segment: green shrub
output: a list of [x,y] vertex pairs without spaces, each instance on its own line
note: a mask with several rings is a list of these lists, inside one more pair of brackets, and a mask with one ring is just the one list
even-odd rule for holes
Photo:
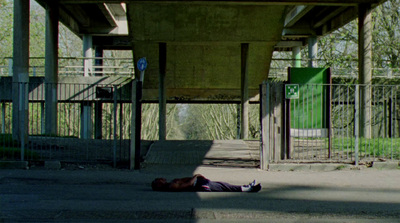
[[[21,158],[21,148],[13,147],[4,147],[0,146],[0,159],[3,160],[17,160]],[[37,160],[38,160],[39,157],[37,153],[29,150],[25,150],[24,155],[24,159]]]

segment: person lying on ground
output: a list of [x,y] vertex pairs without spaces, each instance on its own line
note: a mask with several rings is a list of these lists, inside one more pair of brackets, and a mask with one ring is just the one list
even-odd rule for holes
[[229,184],[230,183],[222,182],[212,181],[199,174],[197,174],[192,177],[188,177],[175,179],[169,182],[164,178],[156,178],[152,183],[152,189],[155,191],[162,191],[177,192],[188,191],[195,192],[199,191],[208,192],[258,192],[262,188],[260,184],[256,184],[255,179],[251,184],[241,186]]

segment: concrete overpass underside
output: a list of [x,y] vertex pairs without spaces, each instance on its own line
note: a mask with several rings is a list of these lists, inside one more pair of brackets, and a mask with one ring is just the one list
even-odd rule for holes
[[[159,79],[159,42],[166,43],[166,86],[167,100],[200,100],[213,101],[217,100],[240,101],[241,93],[242,68],[246,69],[250,97],[255,97],[259,91],[259,84],[268,77],[269,66],[275,45],[280,41],[283,28],[283,17],[286,7],[282,5],[267,5],[213,4],[184,4],[178,3],[164,4],[130,3],[127,9],[134,52],[135,58],[146,57],[149,63],[149,69],[145,72],[144,87],[144,97],[148,99],[156,99],[158,95]],[[248,44],[247,55],[243,55],[247,49],[241,49]]]
[[166,77],[162,84],[164,89],[167,102],[243,102],[243,89],[247,90],[248,98],[253,101],[258,101],[259,84],[267,79],[273,50],[290,50],[294,47],[301,47],[307,45],[309,39],[324,35],[344,25],[357,17],[360,6],[376,7],[382,0],[279,0],[266,1],[262,0],[244,1],[231,0],[203,1],[128,0],[124,1],[118,0],[58,0],[36,0],[46,8],[58,7],[60,20],[76,34],[80,36],[90,35],[93,39],[93,45],[102,49],[132,49],[135,61],[142,57],[146,57],[148,64],[144,79],[143,92],[143,101],[159,101],[160,73]]
[[[140,95],[143,91],[142,102],[159,101],[159,141],[166,141],[166,102],[241,103],[241,139],[248,138],[248,105],[251,100],[258,102],[259,85],[267,79],[273,50],[292,50],[298,52],[299,48],[308,44],[314,46],[317,38],[335,30],[352,20],[358,18],[359,46],[359,84],[371,84],[372,50],[372,28],[371,9],[384,1],[380,0],[254,0],[250,1],[226,0],[211,1],[189,0],[168,1],[164,0],[81,0],[35,0],[46,9],[46,17],[45,84],[52,84],[44,89],[45,101],[45,133],[50,135],[57,134],[57,100],[54,93],[58,91],[56,83],[63,82],[58,76],[58,22],[60,21],[83,39],[83,57],[92,57],[94,47],[96,56],[106,49],[125,49],[132,50],[135,64],[141,56],[148,59],[148,67],[145,72],[142,92],[140,82],[135,82],[132,86],[132,98],[134,110],[131,121],[134,131],[131,131],[130,168],[140,169],[141,116]],[[29,0],[14,0],[13,84],[12,90],[13,122],[13,138],[20,140],[22,145],[28,138],[28,108],[29,90],[26,85],[29,81]],[[370,119],[371,93],[364,89],[361,100],[363,114],[360,123],[365,123]],[[370,133],[370,126],[361,126],[362,136],[368,138]],[[264,170],[270,160],[265,154],[260,159]],[[89,66],[85,66],[84,79],[90,77]],[[263,155],[268,152],[267,143],[263,142]],[[141,76],[136,68],[135,79]],[[83,112],[90,118],[87,107]],[[313,55],[315,47],[311,47]]]

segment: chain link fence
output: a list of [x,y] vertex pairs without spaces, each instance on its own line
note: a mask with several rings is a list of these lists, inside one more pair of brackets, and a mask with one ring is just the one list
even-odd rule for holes
[[262,114],[269,120],[267,127],[268,139],[264,139],[264,143],[268,143],[268,158],[272,162],[288,161],[299,162],[334,162],[353,163],[383,160],[400,160],[400,86],[392,85],[363,85],[335,84],[329,85],[309,84],[299,85],[300,90],[298,99],[285,99],[285,96],[276,96],[284,94],[285,82],[271,82],[262,86],[267,89],[268,106],[262,105],[268,110]]
[[[128,162],[130,139],[131,102],[127,98],[127,87],[131,85],[99,84],[68,84],[20,83],[19,85],[29,85],[28,102],[28,142],[21,144],[21,140],[13,139],[13,110],[11,93],[5,93],[0,96],[1,117],[0,122],[1,129],[0,142],[0,160],[22,160],[21,149],[25,150],[23,160],[34,161],[56,160],[68,162]],[[48,126],[46,116],[46,103],[45,99],[46,89],[58,89],[52,94],[57,100],[56,107],[47,114],[54,113],[57,119]],[[3,81],[0,87],[3,91],[10,90],[10,83]]]

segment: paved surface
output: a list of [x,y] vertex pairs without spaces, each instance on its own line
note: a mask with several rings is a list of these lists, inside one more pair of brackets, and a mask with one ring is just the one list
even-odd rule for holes
[[208,165],[230,167],[234,166],[237,167],[259,167],[260,154],[259,143],[258,141],[228,140],[169,140],[165,141],[157,141],[152,144],[146,156],[145,161],[148,164],[194,165]]
[[[39,169],[23,170],[0,170],[0,222],[165,222],[335,222],[400,222],[400,170],[384,170],[370,169],[320,172],[314,171],[265,171],[249,168],[229,168],[185,166],[171,166],[153,165],[139,171],[117,170],[90,170],[83,168],[72,170],[49,170]],[[262,184],[263,188],[259,193],[184,193],[152,192],[149,184],[155,177],[164,176],[168,179],[190,175],[194,173],[200,173],[213,180],[225,181],[235,184],[246,184],[255,179]]]

